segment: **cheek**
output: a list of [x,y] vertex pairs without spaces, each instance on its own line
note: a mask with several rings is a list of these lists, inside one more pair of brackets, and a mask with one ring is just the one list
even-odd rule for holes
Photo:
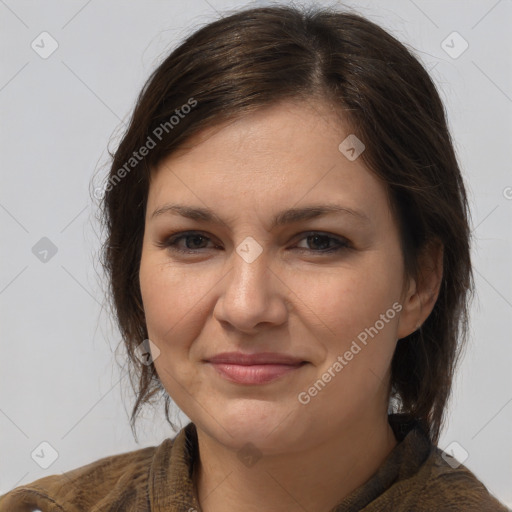
[[[330,404],[344,404],[344,414],[355,414],[362,407],[373,407],[372,402],[377,393],[383,393],[383,386],[387,385],[387,374],[396,345],[395,337],[400,305],[394,300],[394,287],[363,272],[349,278],[332,279],[327,287],[310,290],[309,300],[308,304],[322,321],[315,336],[324,346],[324,355],[316,371],[316,375],[302,391],[315,393],[323,397],[315,402],[319,415]],[[325,387],[314,384],[320,380],[329,384]]]
[[173,268],[167,264],[157,260],[157,257],[142,257],[139,276],[141,292],[149,335],[162,342],[168,337],[173,335],[173,331],[183,324],[183,318],[194,314],[194,304],[197,303],[200,292],[198,287],[191,287],[188,279],[183,272]]
[[171,321],[171,314],[176,311],[177,302],[174,293],[171,291],[175,289],[173,283],[169,283],[169,274],[160,270],[156,265],[151,265],[147,262],[142,262],[139,276],[142,299],[149,333],[151,338],[152,332],[160,332],[163,324]]
[[309,280],[302,282],[301,289],[298,293],[307,309],[315,316],[340,339],[346,339],[356,335],[366,327],[373,325],[386,310],[390,308],[398,296],[399,287],[392,280],[392,275],[376,266],[361,266],[357,269],[341,269],[328,275],[325,279]]
[[337,274],[332,274],[330,279],[316,285],[311,284],[304,292],[306,308],[312,310],[321,321],[316,338],[323,340],[326,357],[321,366],[320,373],[328,370],[337,360],[339,355],[345,358],[343,373],[344,377],[337,379],[338,383],[349,381],[359,387],[360,391],[378,382],[378,377],[383,378],[389,366],[396,344],[396,333],[401,306],[398,301],[401,282],[398,278],[399,267],[392,271],[382,257],[378,259],[375,254],[373,258],[368,258],[367,265],[361,265],[357,271],[341,271]]
[[152,263],[149,258],[142,259],[139,273],[141,292],[144,308],[149,339],[156,344],[160,352],[154,363],[158,375],[165,389],[182,408],[187,406],[187,393],[183,394],[183,385],[185,385],[188,393],[193,393],[199,381],[195,368],[183,363],[189,358],[189,352],[192,342],[200,335],[201,325],[201,298],[206,292],[197,286],[191,286],[192,279],[180,269],[174,269],[167,264],[159,261],[155,257]]
[[219,278],[214,272],[207,272],[181,266],[174,266],[167,261],[162,261],[161,255],[155,254],[142,259],[139,276],[148,333],[149,338],[159,347],[162,356],[160,364],[164,362],[169,368],[178,366],[178,361],[189,357],[189,352],[195,348],[194,343],[200,336],[212,307],[210,296]]

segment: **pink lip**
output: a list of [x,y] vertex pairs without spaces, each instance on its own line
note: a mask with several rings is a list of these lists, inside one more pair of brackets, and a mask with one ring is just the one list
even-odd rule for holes
[[306,362],[300,359],[284,354],[270,353],[250,354],[236,353],[232,352],[230,353],[222,353],[207,360],[221,376],[232,382],[251,385],[268,383],[303,366]]

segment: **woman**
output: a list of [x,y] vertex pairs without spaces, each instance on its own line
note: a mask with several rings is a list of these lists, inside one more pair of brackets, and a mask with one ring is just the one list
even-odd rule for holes
[[141,92],[129,127],[114,155],[103,201],[107,237],[103,252],[117,318],[139,385],[131,426],[143,404],[164,389],[167,420],[171,398],[192,421],[174,437],[157,446],[108,457],[61,475],[50,476],[14,490],[0,499],[0,510],[32,510],[235,511],[359,511],[506,510],[469,470],[437,447],[457,359],[466,335],[468,300],[473,289],[466,194],[439,96],[428,74],[413,55],[387,32],[360,16],[325,10],[274,7],[246,10],[212,23],[192,35],[156,69]]

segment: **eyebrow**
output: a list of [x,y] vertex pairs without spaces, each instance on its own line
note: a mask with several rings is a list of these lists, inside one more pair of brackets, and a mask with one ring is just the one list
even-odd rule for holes
[[[357,220],[367,223],[371,222],[368,216],[361,211],[353,209],[336,204],[317,204],[299,208],[291,208],[277,213],[273,219],[271,225],[271,229],[284,225],[312,219],[334,213],[348,215]],[[209,208],[198,207],[194,207],[178,204],[166,204],[158,208],[151,214],[151,219],[166,214],[177,215],[188,218],[193,220],[227,225],[222,219]]]

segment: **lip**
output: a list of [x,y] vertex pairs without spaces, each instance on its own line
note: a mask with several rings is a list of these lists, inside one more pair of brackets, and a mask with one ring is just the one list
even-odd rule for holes
[[220,376],[234,383],[250,385],[255,385],[268,383],[293,372],[304,366],[307,362],[301,359],[286,354],[270,353],[246,354],[239,352],[233,352],[229,353],[222,353],[210,358],[206,361],[217,371]]
[[270,364],[293,365],[297,365],[305,361],[302,359],[285,354],[266,352],[249,354],[240,352],[224,352],[207,359],[208,362],[215,363],[220,363],[240,365],[261,365]]

